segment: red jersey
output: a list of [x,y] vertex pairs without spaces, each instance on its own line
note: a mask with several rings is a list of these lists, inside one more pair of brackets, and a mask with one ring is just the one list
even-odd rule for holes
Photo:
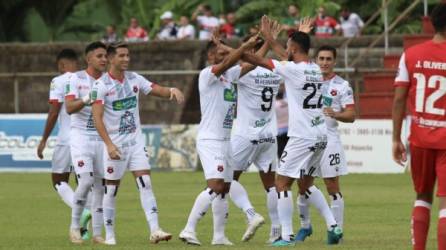
[[337,22],[334,18],[327,16],[326,15],[323,19],[319,16],[318,16],[315,21],[315,36],[318,37],[326,38],[327,37],[331,37],[335,34],[336,30],[340,28],[339,24]]
[[409,48],[403,53],[400,60],[398,73],[394,83],[395,87],[408,87],[408,106],[411,117],[411,131],[409,140],[414,145],[418,147],[436,149],[446,149],[446,52],[446,42],[440,43],[435,43],[432,41],[428,41]]

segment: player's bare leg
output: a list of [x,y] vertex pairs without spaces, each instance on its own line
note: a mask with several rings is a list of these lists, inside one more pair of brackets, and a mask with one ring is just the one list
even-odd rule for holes
[[300,209],[300,216],[304,222],[302,225],[302,229],[297,233],[296,238],[297,241],[302,241],[308,236],[312,234],[311,223],[309,217],[308,205],[310,204],[316,207],[320,214],[324,217],[327,227],[328,238],[327,241],[328,244],[338,244],[340,239],[342,238],[342,229],[338,226],[334,217],[323,194],[314,184],[314,177],[305,175],[300,179],[298,180],[299,194],[299,199],[298,204]]
[[230,182],[224,182],[224,189],[223,193],[219,194],[212,202],[213,222],[213,236],[212,245],[233,245],[233,243],[229,241],[225,234],[225,226],[227,222],[228,218],[228,197],[231,184]]
[[158,216],[158,210],[156,200],[153,192],[151,180],[150,175],[150,170],[141,170],[137,171],[132,171],[133,174],[137,183],[138,189],[140,193],[140,197],[141,205],[144,211],[150,232],[150,242],[155,243],[155,244],[161,241],[167,241],[172,238],[172,234],[165,232],[159,227]]
[[268,242],[271,243],[280,237],[281,233],[277,206],[278,198],[276,189],[275,184],[275,172],[271,171],[267,172],[259,171],[259,175],[264,187],[266,191],[267,201],[267,206],[270,219],[271,220],[270,237]]
[[200,241],[196,238],[196,226],[198,222],[206,213],[211,205],[213,201],[217,196],[219,194],[223,193],[225,189],[224,179],[207,179],[207,188],[198,195],[195,201],[191,211],[189,215],[187,223],[185,227],[179,236],[181,240],[189,244],[196,245],[201,245]]
[[278,195],[278,211],[279,219],[281,226],[281,237],[272,244],[274,246],[285,246],[293,244],[293,233],[294,235],[292,223],[293,207],[293,202],[292,197],[291,186],[294,181],[294,179],[286,176],[278,175],[275,182],[276,188]]
[[[254,208],[249,200],[247,192],[244,187],[240,184],[239,179],[243,171],[234,171],[233,181],[232,182],[230,192],[230,196],[235,205],[241,209],[246,215],[248,223],[247,229],[242,237],[242,241],[249,241],[254,235],[256,231],[260,226],[264,224],[264,218],[260,214],[256,213]],[[277,197],[277,193],[275,196]]]
[[344,214],[344,201],[342,193],[340,192],[339,177],[338,175],[338,177],[328,178],[324,178],[324,182],[326,186],[327,191],[331,198],[331,203],[330,207],[334,217],[338,225],[342,230],[343,228]]

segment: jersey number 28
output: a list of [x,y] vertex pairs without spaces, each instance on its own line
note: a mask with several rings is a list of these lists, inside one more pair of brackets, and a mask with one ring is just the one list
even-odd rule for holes
[[[435,102],[446,94],[446,77],[438,75],[433,75],[429,78],[427,82],[427,87],[426,84],[426,78],[424,74],[420,73],[414,73],[413,76],[417,81],[416,92],[416,97],[415,106],[416,112],[423,112],[436,115],[445,115],[445,109],[433,107]],[[437,89],[426,97],[425,94],[426,87],[433,89]]]

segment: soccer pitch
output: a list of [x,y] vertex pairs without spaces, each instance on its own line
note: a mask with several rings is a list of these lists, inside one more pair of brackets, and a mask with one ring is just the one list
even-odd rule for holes
[[[148,242],[149,234],[134,180],[128,173],[119,189],[117,201],[116,231],[118,245],[113,247],[92,245],[89,241],[80,246],[73,245],[69,242],[68,233],[71,211],[60,199],[52,187],[50,181],[50,174],[28,174],[0,173],[0,249],[172,249],[211,249],[271,249],[265,244],[269,231],[269,222],[262,227],[251,241],[246,243],[240,241],[246,225],[244,214],[230,202],[229,220],[226,229],[227,236],[236,245],[232,247],[212,247],[210,243],[212,236],[212,215],[210,210],[199,224],[197,234],[203,246],[197,247],[186,245],[178,239],[178,235],[184,226],[196,195],[205,187],[202,173],[167,172],[153,172],[152,179],[155,194],[158,202],[160,223],[161,227],[175,236],[171,241],[153,245]],[[300,249],[410,249],[410,216],[414,195],[409,174],[399,174],[376,175],[370,174],[352,174],[341,179],[342,192],[345,198],[346,205],[344,242],[338,246],[330,246],[325,245],[326,235],[325,224],[315,210],[311,210],[314,233],[307,241],[294,247]],[[241,182],[247,188],[252,202],[259,213],[268,219],[265,202],[265,193],[256,173],[242,175]],[[434,203],[428,249],[436,249],[436,219],[438,215],[437,204]],[[294,231],[299,227],[297,212],[294,216]],[[324,188],[320,181],[317,187]],[[293,189],[294,199],[297,192]]]

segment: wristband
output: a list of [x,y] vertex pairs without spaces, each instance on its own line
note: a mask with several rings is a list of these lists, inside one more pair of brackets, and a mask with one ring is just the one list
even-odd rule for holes
[[170,96],[169,100],[172,100],[173,98],[173,92],[174,88],[170,88]]

